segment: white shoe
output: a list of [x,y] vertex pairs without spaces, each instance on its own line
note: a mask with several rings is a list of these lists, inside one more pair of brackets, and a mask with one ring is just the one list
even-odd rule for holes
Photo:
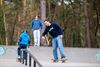
[[18,58],[21,58],[19,55]]

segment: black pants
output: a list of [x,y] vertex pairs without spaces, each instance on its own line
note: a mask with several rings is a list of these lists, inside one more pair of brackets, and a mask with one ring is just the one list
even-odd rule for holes
[[26,46],[19,46],[17,50],[18,56],[22,55],[21,54],[21,49],[26,49],[28,47]]

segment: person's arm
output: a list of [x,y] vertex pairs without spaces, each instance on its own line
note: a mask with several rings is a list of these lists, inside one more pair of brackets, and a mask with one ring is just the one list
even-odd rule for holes
[[48,28],[46,28],[43,33],[42,36],[45,36],[48,32]]
[[43,22],[44,21],[40,20],[40,24],[41,30],[43,27]]
[[22,40],[21,36],[17,41],[17,45],[20,45],[20,43]]
[[22,41],[22,38],[20,37],[17,42],[18,42],[18,43]]
[[18,45],[20,42],[19,38],[17,41]]
[[29,48],[30,46],[30,41],[29,39],[27,47]]
[[30,45],[30,41],[31,41],[29,34],[28,37],[28,45],[27,45],[29,49]]
[[34,21],[33,19],[30,26],[31,28],[32,29],[33,29]]
[[45,36],[48,32],[48,28],[46,26],[46,28],[42,35],[42,39],[45,39]]

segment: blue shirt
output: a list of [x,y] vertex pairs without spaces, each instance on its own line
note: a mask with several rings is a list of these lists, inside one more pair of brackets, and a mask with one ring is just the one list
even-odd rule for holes
[[36,30],[42,28],[43,24],[42,26],[42,21],[40,20],[32,20],[31,27],[32,29]]
[[30,39],[29,35],[25,32],[22,32],[24,33],[21,33],[20,37],[17,42],[21,45],[26,46],[30,45],[29,44]]
[[60,26],[55,23],[51,23],[51,25],[46,27],[45,32],[44,30],[43,36],[44,36],[48,33],[54,38],[60,35],[62,35],[63,31]]

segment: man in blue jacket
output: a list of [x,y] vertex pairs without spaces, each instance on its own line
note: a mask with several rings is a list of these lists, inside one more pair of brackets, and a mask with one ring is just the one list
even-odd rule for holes
[[47,18],[44,22],[44,24],[46,27],[46,28],[42,36],[42,39],[45,39],[45,36],[48,32],[53,38],[52,42],[53,54],[54,58],[53,62],[58,62],[58,59],[57,48],[59,48],[61,56],[61,58],[62,60],[67,59],[65,57],[63,44],[62,39],[63,30],[62,30],[60,26],[53,22],[54,23],[50,23],[48,19]]
[[41,31],[43,24],[42,26],[42,22],[39,18],[39,16],[36,16],[34,20],[32,20],[31,24],[31,28],[33,32],[34,42],[34,46],[40,46],[40,29]]
[[29,49],[30,42],[30,38],[26,30],[23,30],[21,34],[20,33],[20,37],[17,42],[18,42],[19,46],[17,50],[18,52],[18,58],[20,58],[20,50],[22,49],[26,49],[28,47]]

